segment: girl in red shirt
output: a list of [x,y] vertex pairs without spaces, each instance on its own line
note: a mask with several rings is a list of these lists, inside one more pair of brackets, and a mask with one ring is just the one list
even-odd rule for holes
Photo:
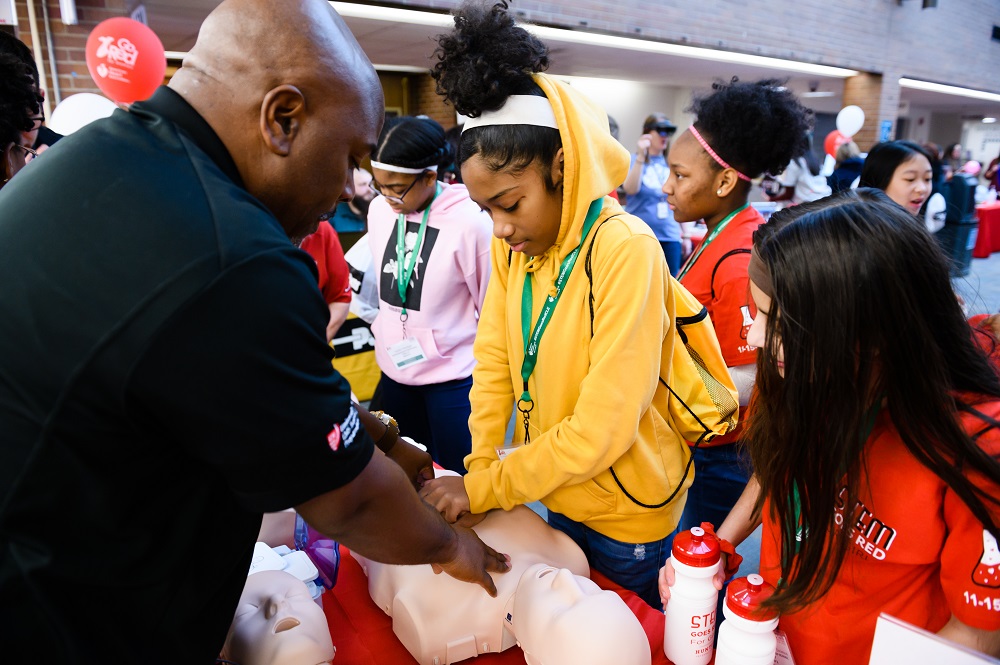
[[[758,311],[748,338],[759,347],[755,407],[745,435],[754,464],[755,478],[717,533],[736,542],[763,520],[761,572],[778,590],[768,603],[782,613],[780,623],[797,664],[867,663],[880,611],[980,651],[1000,655],[1000,530],[1000,381],[974,339],[949,283],[947,262],[928,232],[879,190],[860,189],[779,212],[756,232],[748,276]],[[670,570],[661,571],[661,595],[669,598]]]

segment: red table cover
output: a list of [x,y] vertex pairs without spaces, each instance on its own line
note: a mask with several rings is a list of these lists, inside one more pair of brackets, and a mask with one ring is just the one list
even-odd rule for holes
[[973,258],[988,258],[992,252],[1000,251],[1000,202],[995,202],[976,206],[978,221],[978,233],[972,254]]

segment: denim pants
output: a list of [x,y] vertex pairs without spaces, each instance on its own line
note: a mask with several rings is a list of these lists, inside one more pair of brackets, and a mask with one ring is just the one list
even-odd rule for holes
[[739,444],[734,443],[708,447],[702,447],[692,450],[694,461],[695,477],[693,485],[689,488],[687,501],[680,523],[679,530],[686,530],[698,526],[703,522],[710,522],[717,529],[740,497],[748,481],[752,471],[748,455],[740,450]]
[[426,446],[434,461],[443,467],[461,474],[465,474],[464,457],[471,452],[471,434],[468,423],[471,412],[469,394],[472,384],[472,377],[435,384],[412,386],[395,382],[383,373],[381,380],[381,394],[379,408],[395,418],[399,426],[401,435],[409,437]]
[[681,266],[682,243],[679,241],[659,241],[667,262],[670,273],[675,278]]
[[634,592],[653,608],[662,609],[657,584],[658,572],[669,555],[674,533],[660,540],[644,543],[628,543],[609,538],[578,522],[573,521],[561,514],[549,510],[548,521],[551,526],[569,535],[584,552],[591,567],[620,586]]

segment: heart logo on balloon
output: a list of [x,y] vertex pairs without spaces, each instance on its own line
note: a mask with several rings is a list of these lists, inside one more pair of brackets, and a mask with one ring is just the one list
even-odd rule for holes
[[121,104],[128,104],[149,98],[162,83],[166,69],[165,51],[161,41],[149,27],[135,20],[123,17],[118,17],[102,21],[89,35],[86,46],[86,59],[89,71],[96,84],[108,98]]

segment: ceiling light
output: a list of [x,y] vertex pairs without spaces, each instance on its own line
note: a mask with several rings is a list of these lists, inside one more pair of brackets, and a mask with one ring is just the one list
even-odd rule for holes
[[981,122],[984,123],[989,124],[998,122],[996,117],[984,117]]
[[832,97],[836,95],[836,93],[832,91],[811,91],[800,93],[798,96],[802,98],[815,98]]
[[906,78],[899,78],[899,84],[901,87],[934,92],[956,96],[979,99],[996,102],[1000,102],[1000,94],[972,89],[929,82]]
[[[654,53],[782,70],[792,72],[844,78],[859,74],[856,70],[755,55],[666,43],[612,35],[524,24],[525,28],[540,38],[554,42],[565,42]],[[449,14],[341,2],[331,0],[330,5],[344,17],[433,26],[449,29],[454,26],[454,18]]]

